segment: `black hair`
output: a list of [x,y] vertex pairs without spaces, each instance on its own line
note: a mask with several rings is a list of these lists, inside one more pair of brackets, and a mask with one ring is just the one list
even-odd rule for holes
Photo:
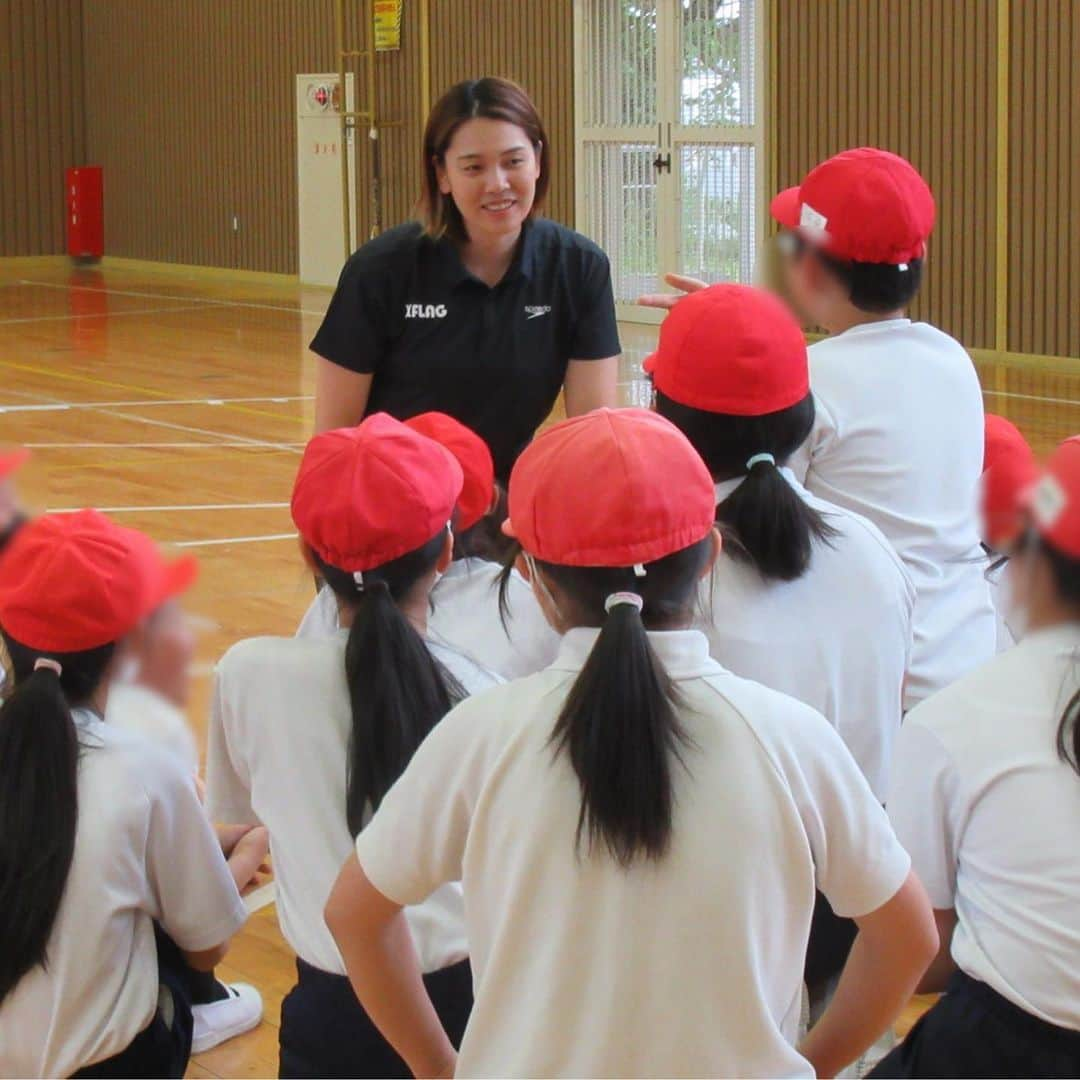
[[[1060,552],[1048,544],[1040,537],[1037,541],[1037,548],[1048,560],[1059,599],[1080,613],[1080,560],[1074,559]],[[1072,696],[1060,717],[1055,742],[1059,757],[1080,775],[1080,688]]]
[[15,689],[0,709],[0,1004],[22,978],[38,964],[47,965],[47,945],[64,893],[74,853],[78,814],[77,782],[79,742],[70,706],[85,703],[100,684],[115,650],[112,644],[84,652],[47,654],[63,665],[60,677],[50,668],[33,669],[42,652],[28,648],[4,632],[3,637],[14,672]]
[[[720,480],[746,475],[745,481],[717,507],[717,521],[731,541],[726,549],[733,558],[752,564],[765,579],[793,581],[808,571],[815,541],[831,544],[838,534],[819,511],[807,504],[777,470],[809,437],[816,416],[812,393],[787,409],[759,416],[739,416],[709,412],[682,405],[657,391],[656,411],[679,428],[702,457],[714,478]],[[762,453],[772,454],[777,464],[760,461],[747,472],[749,458]]]
[[830,274],[842,283],[852,304],[861,311],[874,314],[885,314],[908,306],[921,288],[924,264],[923,258],[914,258],[907,261],[903,270],[900,265],[885,263],[871,263],[837,258],[809,245],[796,233],[793,241],[797,252],[810,252]]
[[0,554],[4,551],[19,530],[28,520],[28,516],[23,512],[17,512],[12,518],[7,527],[0,531]]
[[446,534],[443,530],[417,549],[364,573],[361,587],[351,574],[314,557],[327,584],[354,612],[345,650],[345,670],[352,710],[347,766],[346,819],[354,837],[406,767],[427,734],[450,709],[467,695],[459,683],[431,654],[425,642],[400,609],[399,604],[408,597],[420,579],[432,571],[444,547]]
[[[581,801],[575,843],[580,851],[583,838],[590,853],[600,843],[623,868],[639,859],[660,860],[669,848],[674,810],[674,764],[686,767],[683,753],[694,745],[678,719],[679,693],[647,640],[646,629],[665,629],[687,617],[693,609],[698,582],[712,550],[710,537],[692,546],[645,565],[645,577],[638,577],[631,568],[567,567],[537,561],[534,565],[562,593],[571,609],[565,614],[579,625],[601,627],[599,635],[558,716],[549,741],[556,755],[566,752],[580,785]],[[605,598],[618,591],[635,592],[645,602],[641,613],[631,604],[620,604],[605,613]],[[500,605],[505,607],[505,591],[514,558],[508,559],[500,585]]]

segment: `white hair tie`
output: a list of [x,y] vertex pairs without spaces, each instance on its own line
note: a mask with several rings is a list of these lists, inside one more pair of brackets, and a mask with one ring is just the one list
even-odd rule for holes
[[625,591],[621,591],[610,594],[605,601],[605,612],[610,613],[614,607],[622,605],[628,605],[634,607],[639,613],[643,610],[644,600],[640,595],[632,592]]
[[766,463],[775,466],[776,462],[774,455],[770,453],[759,453],[750,457],[746,463],[746,469],[749,473],[758,463]]
[[52,671],[59,677],[62,675],[62,666],[57,660],[47,657],[39,657],[35,660],[34,667],[34,671],[45,669]]

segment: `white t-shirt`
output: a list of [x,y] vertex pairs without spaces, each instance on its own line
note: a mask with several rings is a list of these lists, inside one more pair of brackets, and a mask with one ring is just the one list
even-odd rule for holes
[[428,737],[355,845],[363,869],[376,888],[400,904],[415,904],[448,880],[462,880],[476,998],[457,1066],[461,1076],[807,1076],[814,1072],[793,1046],[799,1015],[803,967],[816,885],[842,915],[862,916],[890,899],[906,879],[910,863],[864,779],[836,733],[819,714],[795,700],[730,674],[709,657],[707,639],[696,631],[649,633],[650,641],[686,703],[679,716],[692,741],[685,770],[674,768],[674,828],[669,852],[660,863],[637,863],[624,871],[604,852],[578,857],[574,844],[581,798],[578,783],[565,752],[553,758],[550,738],[556,718],[599,633],[579,628],[565,635],[555,664],[540,674],[486,692],[457,707]]
[[[269,829],[277,892],[277,912],[283,935],[302,960],[324,971],[344,975],[344,964],[324,921],[323,910],[337,876],[352,850],[353,841],[346,822],[347,753],[352,721],[344,658],[348,631],[342,629],[329,638],[255,638],[242,641],[228,651],[218,666],[209,735],[207,771],[207,804],[213,819],[264,824]],[[467,956],[460,885],[449,884],[407,913],[425,973],[438,970]],[[470,693],[496,685],[500,680],[458,653],[429,643],[430,651]]]
[[[511,576],[507,590],[508,612],[507,625],[503,627],[498,608],[498,579],[501,569],[498,564],[478,558],[466,558],[453,562],[431,592],[433,608],[428,617],[428,637],[470,657],[482,667],[508,680],[535,673],[552,662],[558,650],[559,636],[547,622],[528,583],[515,571]],[[296,636],[328,636],[338,629],[338,610],[336,597],[331,589],[325,587],[320,590],[302,619]]]
[[897,319],[860,325],[810,346],[810,377],[818,414],[811,436],[788,464],[813,494],[865,516],[881,530],[905,563],[916,590],[913,653],[904,697],[908,709],[994,655],[996,635],[978,532],[977,492],[982,468],[984,426],[981,390],[972,362],[958,342],[929,324]]
[[137,683],[113,683],[110,687],[107,709],[106,722],[114,727],[142,735],[157,743],[173,755],[184,770],[192,774],[199,772],[199,756],[194,734],[183,712],[161,695],[153,690]]
[[183,951],[202,951],[222,944],[243,926],[247,915],[212,828],[196,794],[192,778],[167,753],[143,739],[116,730],[84,711],[75,711],[82,747],[78,775],[79,812],[74,856],[63,899],[47,947],[48,967],[29,971],[0,1006],[0,1076],[63,1076],[123,1051],[151,1021],[158,1006],[158,970],[153,924],[155,919]]
[[[810,495],[785,468],[780,472],[803,500],[820,513],[838,534],[830,542],[815,542],[810,567],[801,578],[790,582],[767,580],[750,564],[722,551],[710,579],[703,581],[699,627],[709,639],[711,655],[728,670],[788,694],[819,711],[836,728],[862,770],[879,801],[884,801],[891,749],[901,723],[903,685],[911,648],[914,589],[903,565],[878,529],[864,518]],[[717,484],[717,504],[732,495],[744,477]]]
[[951,953],[958,966],[1026,1011],[1061,1027],[1080,1029],[1080,776],[1057,756],[1055,740],[1062,709],[1080,684],[1080,625],[1072,624],[1034,633],[908,714],[896,750],[888,810],[935,908],[955,910],[958,918]]

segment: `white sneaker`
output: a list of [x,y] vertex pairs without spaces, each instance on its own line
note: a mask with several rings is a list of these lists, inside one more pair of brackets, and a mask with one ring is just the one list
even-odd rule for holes
[[258,990],[245,983],[224,984],[229,996],[219,1001],[193,1006],[193,1029],[192,1054],[198,1054],[257,1027],[263,1017],[263,1002]]

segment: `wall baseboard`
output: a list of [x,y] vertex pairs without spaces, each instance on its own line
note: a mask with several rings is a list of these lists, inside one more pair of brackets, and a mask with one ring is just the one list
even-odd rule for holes
[[106,270],[112,269],[151,273],[179,274],[196,278],[252,282],[256,283],[294,285],[299,283],[298,275],[220,267],[154,261],[107,255],[101,260],[100,267]]

